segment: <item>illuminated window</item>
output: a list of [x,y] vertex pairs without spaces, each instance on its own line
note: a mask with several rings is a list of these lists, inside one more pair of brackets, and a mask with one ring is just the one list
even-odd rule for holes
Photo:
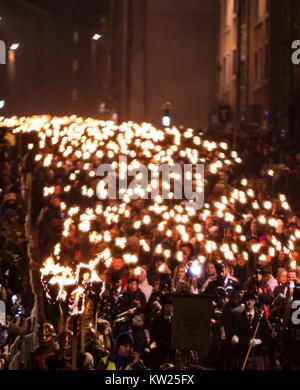
[[78,90],[77,88],[73,88],[72,91],[72,101],[77,101],[78,99]]
[[73,41],[74,43],[78,43],[79,39],[79,33],[76,31],[74,31],[73,34]]
[[79,68],[79,63],[78,59],[73,59],[72,64],[72,66],[73,72],[77,72]]
[[226,89],[230,86],[229,85],[231,74],[230,59],[230,55],[227,55],[227,56],[223,58],[223,83],[224,89]]

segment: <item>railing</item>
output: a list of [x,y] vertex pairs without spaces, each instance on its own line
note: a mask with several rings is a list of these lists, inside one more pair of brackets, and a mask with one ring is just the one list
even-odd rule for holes
[[9,370],[22,369],[27,369],[29,364],[31,354],[39,345],[39,301],[36,289],[35,277],[34,273],[36,270],[32,252],[33,244],[31,230],[31,213],[32,191],[32,178],[31,173],[27,173],[25,180],[22,178],[22,196],[26,206],[27,215],[25,225],[25,235],[28,243],[27,246],[27,253],[29,260],[29,271],[30,283],[34,296],[34,305],[30,317],[26,318],[27,326],[30,324],[29,329],[29,333],[27,333],[17,336],[10,348],[8,355],[9,364],[8,368]]

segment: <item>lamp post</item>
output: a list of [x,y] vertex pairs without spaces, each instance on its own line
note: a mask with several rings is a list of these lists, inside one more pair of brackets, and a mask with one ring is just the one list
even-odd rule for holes
[[162,124],[165,128],[170,127],[171,123],[170,111],[172,107],[170,102],[168,101],[162,105]]
[[7,68],[7,72],[10,86],[10,101],[14,101],[16,97],[17,80],[16,79],[16,67],[17,51],[18,51],[20,47],[20,43],[14,42],[9,46],[8,55]]

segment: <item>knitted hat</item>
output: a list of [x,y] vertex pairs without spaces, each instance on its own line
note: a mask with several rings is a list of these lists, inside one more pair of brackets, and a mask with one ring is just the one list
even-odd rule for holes
[[117,347],[121,346],[122,345],[134,345],[133,340],[130,334],[122,334],[118,336],[117,341]]

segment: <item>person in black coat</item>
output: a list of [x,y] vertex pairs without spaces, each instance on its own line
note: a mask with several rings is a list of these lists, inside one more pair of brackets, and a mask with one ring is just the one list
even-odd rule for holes
[[233,369],[233,364],[231,352],[231,339],[233,335],[233,324],[235,320],[237,314],[244,310],[244,305],[242,304],[243,296],[245,292],[245,288],[240,285],[234,291],[229,300],[223,308],[220,320],[220,328],[221,332],[220,337],[222,342],[221,349],[221,354],[223,357],[222,369]]
[[288,273],[286,269],[284,268],[278,268],[277,274],[277,278],[278,284],[275,288],[273,294],[274,292],[274,298],[281,294],[285,296],[286,294],[287,289],[289,285],[288,280]]
[[283,250],[281,250],[276,257],[272,258],[271,262],[272,266],[273,274],[274,277],[277,277],[278,271],[279,267],[280,268],[288,269],[289,265],[289,259],[288,257]]
[[166,363],[170,363],[174,362],[174,353],[171,349],[172,326],[173,312],[173,305],[172,298],[168,293],[161,298],[161,302],[162,306],[161,311],[153,319],[151,330],[151,355],[152,369],[158,369],[162,364]]
[[[250,344],[252,347],[246,367],[249,370],[260,370],[267,369],[269,364],[268,361],[268,350],[272,340],[272,331],[267,321],[263,311],[258,311],[255,307],[257,297],[250,292],[245,292],[243,299],[245,305],[245,309],[242,313],[237,314],[233,323],[232,332],[233,335],[231,339],[232,349],[234,356],[236,369],[241,369]],[[253,337],[258,322],[260,322],[257,334]]]
[[50,200],[49,205],[43,208],[40,213],[37,221],[37,225],[39,238],[40,248],[43,252],[43,256],[50,254],[53,247],[56,243],[60,241],[62,230],[62,216],[60,204],[60,197],[54,195]]
[[132,314],[139,314],[144,313],[146,306],[146,299],[144,294],[138,287],[138,280],[135,278],[128,279],[128,284],[124,292],[120,298],[119,305],[119,313],[123,313],[128,311]]
[[249,265],[245,258],[243,253],[238,254],[237,263],[234,267],[234,272],[233,276],[237,278],[239,280],[240,284],[245,284],[249,277]]

